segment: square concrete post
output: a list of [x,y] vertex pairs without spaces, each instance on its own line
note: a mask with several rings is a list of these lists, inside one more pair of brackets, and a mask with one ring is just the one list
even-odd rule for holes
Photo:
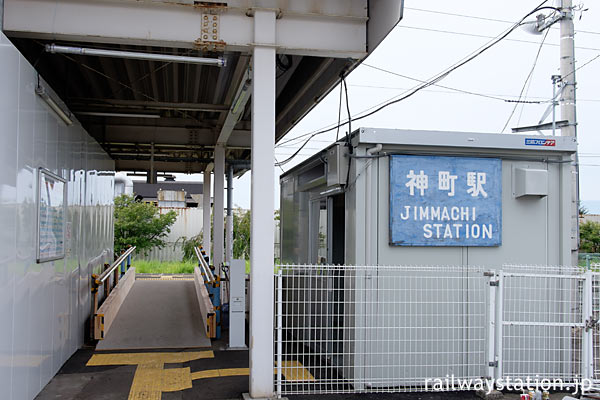
[[211,253],[211,185],[211,171],[207,169],[203,173],[204,180],[203,185],[203,247],[207,254],[212,260]]
[[276,13],[270,10],[256,10],[254,17],[254,45],[252,61],[253,65],[252,106],[251,171],[252,177],[251,200],[251,216],[250,333],[250,397],[255,398],[269,398],[273,396],[273,374],[274,360],[273,356],[274,270],[274,151],[275,129],[275,58]]
[[217,145],[215,148],[214,184],[214,197],[213,220],[213,242],[213,264],[218,272],[219,276],[221,276],[221,265],[224,260],[224,198],[225,148],[221,145]]

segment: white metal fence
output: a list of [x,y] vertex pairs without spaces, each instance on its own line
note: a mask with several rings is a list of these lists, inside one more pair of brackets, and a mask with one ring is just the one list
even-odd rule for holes
[[[575,267],[550,267],[508,266],[495,271],[475,267],[357,266],[283,265],[276,274],[275,362],[276,368],[276,394],[295,394],[418,391],[432,389],[436,379],[444,381],[450,377],[458,382],[486,379],[561,379],[564,383],[577,382],[583,377],[600,378],[600,331],[594,322],[600,314],[600,274]],[[451,386],[449,390],[476,389],[472,387]]]

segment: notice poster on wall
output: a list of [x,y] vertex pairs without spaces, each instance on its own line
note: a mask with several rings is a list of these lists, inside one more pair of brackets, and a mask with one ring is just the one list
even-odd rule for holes
[[38,205],[37,260],[38,263],[65,258],[65,236],[66,204],[66,181],[47,170],[40,168],[38,175],[38,195],[37,201]]
[[499,246],[502,242],[502,209],[501,205],[502,189],[502,167],[500,159],[488,158],[431,156],[392,155],[390,159],[390,245],[401,246]]

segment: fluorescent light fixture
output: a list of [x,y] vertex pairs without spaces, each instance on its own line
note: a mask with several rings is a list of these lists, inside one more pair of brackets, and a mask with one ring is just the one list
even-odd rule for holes
[[241,105],[246,103],[244,100],[246,99],[248,92],[248,90],[251,84],[251,80],[247,79],[242,87],[241,91],[238,97],[234,103],[234,105],[231,110],[232,114],[237,114],[240,110]]
[[112,50],[108,50],[56,45],[57,44],[47,44],[45,47],[46,52],[57,54],[66,54],[87,55],[103,57],[157,61],[180,63],[194,64],[211,65],[221,67],[226,66],[226,61],[223,57],[213,58],[208,58],[162,54]]
[[123,113],[101,112],[94,112],[80,111],[75,112],[80,115],[96,116],[105,117],[113,117],[136,118],[140,118],[157,119],[161,116],[157,114],[145,114]]
[[51,98],[44,87],[43,87],[38,84],[35,89],[35,93],[43,100],[47,103],[47,104],[62,121],[68,126],[74,125],[69,113],[68,115],[62,108],[56,103],[56,101]]

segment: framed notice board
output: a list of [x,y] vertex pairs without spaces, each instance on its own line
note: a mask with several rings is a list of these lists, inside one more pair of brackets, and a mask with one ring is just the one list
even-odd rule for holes
[[62,178],[43,168],[38,168],[37,191],[37,262],[40,263],[65,258],[65,253],[66,211],[66,181]]

